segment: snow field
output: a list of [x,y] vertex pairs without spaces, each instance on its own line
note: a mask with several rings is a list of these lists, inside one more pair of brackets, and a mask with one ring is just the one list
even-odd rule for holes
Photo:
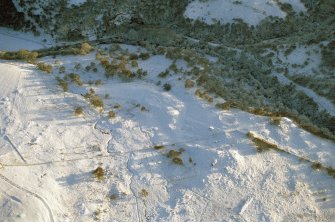
[[[188,18],[195,20],[197,19],[204,22],[208,24],[212,24],[219,20],[222,23],[232,23],[236,19],[242,19],[245,23],[256,26],[264,19],[270,16],[282,18],[286,17],[286,13],[281,10],[280,7],[276,1],[270,0],[243,0],[239,1],[231,0],[213,0],[203,1],[195,0],[188,5],[184,15]],[[298,0],[282,0],[278,2],[287,3],[291,5],[294,11],[298,12],[306,10],[303,4]]]

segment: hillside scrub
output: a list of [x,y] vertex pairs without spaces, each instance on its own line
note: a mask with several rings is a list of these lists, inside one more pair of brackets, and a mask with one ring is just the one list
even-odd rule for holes
[[92,89],[90,89],[89,92],[87,92],[84,96],[90,103],[92,105],[97,108],[103,108],[104,104],[102,98],[95,94],[95,91]]
[[83,108],[81,107],[76,107],[75,111],[74,112],[76,116],[79,116],[83,114]]
[[95,178],[100,181],[104,179],[105,175],[105,170],[101,167],[100,166],[98,167],[92,172]]
[[83,81],[82,83],[81,78],[79,74],[73,73],[68,74],[67,76],[71,81],[76,83],[78,86],[82,86],[83,85]]
[[16,52],[0,52],[0,59],[9,60],[22,60],[29,63],[35,64],[36,60],[39,55],[38,52],[31,52],[27,50],[23,49]]
[[72,49],[72,53],[76,55],[77,54],[81,55],[85,55],[89,53],[93,50],[93,47],[88,43],[82,43],[80,47],[78,48],[74,48]]
[[332,41],[326,45],[327,46],[322,47],[322,59],[324,64],[330,68],[335,68],[335,40]]
[[45,72],[49,74],[52,73],[53,68],[52,67],[51,65],[41,62],[37,64],[38,69]]
[[59,86],[64,90],[62,91],[67,92],[68,90],[68,82],[66,80],[59,78],[61,77],[56,77],[56,79],[58,86]]

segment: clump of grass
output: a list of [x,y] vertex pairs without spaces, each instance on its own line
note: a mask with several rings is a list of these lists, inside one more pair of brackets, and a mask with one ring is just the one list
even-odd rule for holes
[[97,95],[96,95],[94,90],[92,89],[90,89],[89,92],[84,95],[85,98],[88,99],[91,104],[92,105],[97,108],[103,108],[104,104],[102,99]]
[[38,58],[38,53],[36,52],[31,52],[27,50],[19,50],[18,55],[19,58],[24,60],[29,63],[35,63],[37,56]]
[[180,151],[172,150],[170,150],[167,155],[168,158],[172,159],[172,162],[178,165],[182,165],[184,164],[183,161],[180,156],[184,150],[182,149],[178,150]]
[[82,43],[84,44],[81,44],[81,52],[86,54],[90,52],[93,48],[90,44],[86,43]]
[[118,194],[111,194],[110,197],[111,200],[117,200],[118,198]]
[[72,53],[75,54],[85,55],[89,53],[93,50],[93,47],[88,43],[82,43],[80,47],[81,48],[74,48],[72,49]]
[[195,82],[193,80],[187,79],[185,82],[185,88],[191,88],[195,86]]
[[302,161],[309,162],[308,158],[305,156],[301,156],[300,158],[299,156],[299,161],[302,162]]
[[99,209],[95,210],[93,216],[94,216],[94,220],[99,221],[101,221],[101,215],[102,213],[101,209],[97,208]]
[[168,76],[169,74],[169,70],[166,70],[162,72],[158,75],[160,78],[164,78]]
[[83,81],[82,83],[81,78],[79,74],[73,73],[71,73],[67,75],[71,80],[71,81],[76,83],[78,86],[82,86],[83,85]]
[[59,68],[59,72],[60,74],[65,73],[65,68],[66,67],[62,66],[60,67]]
[[168,159],[169,158],[179,157],[181,154],[181,152],[179,151],[174,150],[170,150],[167,155]]
[[43,63],[43,62],[37,64],[38,69],[39,69],[45,72],[50,74],[51,72],[52,74],[52,69],[53,69],[51,65]]
[[123,55],[119,56],[118,60],[114,58],[110,63],[108,58],[104,57],[99,54],[97,54],[97,58],[105,69],[105,75],[107,78],[115,76],[117,74],[122,78],[125,80],[130,80],[136,77],[139,78],[148,74],[147,73],[141,69],[137,69],[137,70],[138,71],[134,72],[129,69],[129,65],[132,67],[138,67],[137,61],[135,60],[129,60],[128,56]]
[[218,103],[214,106],[218,109],[223,110],[229,110],[230,108],[229,103]]
[[141,60],[146,60],[150,58],[150,54],[148,53],[140,53],[139,58],[143,59]]
[[149,195],[148,191],[145,189],[141,189],[140,194],[140,196],[145,198],[146,197]]
[[95,95],[90,98],[90,103],[97,108],[102,108],[104,105],[103,100],[97,95]]
[[322,164],[318,162],[314,162],[316,163],[312,163],[311,167],[313,168],[311,169],[318,170],[322,169]]
[[331,167],[327,167],[326,170],[327,170],[327,174],[330,176],[334,177],[335,179],[335,169]]
[[142,78],[142,77],[147,75],[148,73],[149,72],[142,70],[144,69],[138,69],[136,72],[136,74],[138,78]]
[[170,91],[172,87],[169,83],[165,83],[163,86],[163,89],[166,91]]
[[175,62],[173,62],[169,67],[169,69],[175,73],[179,72],[178,71],[178,68]]
[[101,167],[100,166],[98,167],[93,171],[93,175],[94,175],[96,179],[100,180],[104,179],[105,175],[105,170]]
[[57,84],[62,88],[64,92],[68,91],[68,85],[67,81],[64,81],[66,80],[59,78],[61,77],[56,77]]
[[270,117],[270,120],[269,121],[271,125],[274,125],[279,126],[281,122],[282,118],[283,117]]
[[183,165],[183,160],[179,157],[175,157],[172,159],[173,163],[174,163],[178,165]]
[[252,132],[248,132],[247,135],[251,140],[255,146],[258,153],[259,152],[263,152],[268,151],[272,149],[278,150],[279,151],[283,151],[277,145],[263,139],[256,137]]
[[79,116],[83,114],[83,108],[81,107],[76,107],[75,111],[74,112],[76,116]]
[[129,55],[129,59],[132,60],[137,60],[139,58],[137,54],[136,53],[132,53]]
[[0,53],[0,59],[9,60],[23,60],[29,63],[35,64],[37,58],[39,54],[36,52],[31,52],[27,50],[23,49],[16,52],[8,52]]
[[210,96],[209,95],[206,91],[202,91],[199,89],[198,88],[195,92],[195,95],[200,98],[205,100],[210,103],[213,102],[213,98]]
[[160,48],[159,46],[156,50],[156,53],[160,55],[164,55],[166,53],[166,49],[165,48],[160,46]]
[[228,110],[232,108],[237,108],[241,107],[235,102],[229,101],[222,103],[218,103],[214,106],[218,109],[224,110]]
[[271,112],[270,112],[263,108],[253,108],[249,110],[251,111],[251,112],[256,115],[267,116],[271,116]]
[[95,83],[96,86],[102,85],[102,80],[96,80]]
[[118,109],[121,108],[121,105],[117,103],[117,105],[116,103],[113,107],[114,109]]
[[139,109],[143,112],[148,112],[149,111],[145,106],[141,106],[141,109]]
[[131,60],[131,66],[135,68],[138,67],[138,62],[135,60]]
[[314,170],[320,170],[324,171],[330,176],[335,178],[335,168],[324,166],[322,163],[318,162],[314,162],[310,161],[308,162],[312,162],[311,168]]
[[97,72],[96,64],[93,62],[90,63],[90,64],[85,67],[85,69],[87,72],[91,70],[91,68],[93,72]]
[[80,63],[76,63],[74,68],[78,70],[81,68],[81,64]]
[[154,149],[158,150],[163,149],[166,147],[163,145],[156,145],[155,144]]
[[108,118],[111,119],[112,119],[116,118],[116,113],[113,111],[109,111],[108,114]]

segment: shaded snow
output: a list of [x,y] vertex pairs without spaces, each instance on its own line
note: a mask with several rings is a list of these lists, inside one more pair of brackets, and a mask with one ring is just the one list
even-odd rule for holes
[[68,6],[74,6],[72,5],[79,6],[85,3],[87,0],[68,0],[67,2]]
[[[12,30],[7,28],[0,27],[0,50],[7,51],[17,51],[21,49],[33,50],[40,49],[52,46],[55,42],[48,36],[35,36],[31,33],[25,33],[17,31]],[[43,41],[45,38],[45,42]]]

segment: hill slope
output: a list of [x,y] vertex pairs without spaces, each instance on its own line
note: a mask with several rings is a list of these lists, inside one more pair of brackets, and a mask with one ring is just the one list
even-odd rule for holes
[[[221,110],[214,107],[215,103],[222,104],[224,100],[211,94],[206,94],[203,88],[191,85],[190,76],[182,73],[195,67],[182,59],[172,60],[166,55],[153,55],[151,50],[136,45],[99,45],[88,55],[44,57],[37,60],[52,65],[53,71],[49,74],[38,70],[35,65],[1,60],[0,95],[1,151],[0,160],[1,214],[3,219],[9,221],[184,221],[217,221],[221,220],[242,221],[270,221],[274,220],[315,221],[331,221],[335,214],[335,190],[333,174],[335,151],[333,142],[319,138],[301,129],[291,119],[262,117],[233,108]],[[143,74],[138,78],[125,79],[125,74],[118,73],[106,78],[104,65],[120,64],[127,61],[124,69]],[[96,95],[103,101],[103,109],[94,107]],[[208,56],[208,64],[216,63],[218,58]],[[68,88],[65,93],[61,87],[65,85],[60,80],[67,82]],[[75,112],[78,107],[83,108],[83,113]],[[201,69],[204,65],[200,63],[194,65]],[[133,62],[128,58],[138,56]],[[190,84],[185,89],[185,80]]]

